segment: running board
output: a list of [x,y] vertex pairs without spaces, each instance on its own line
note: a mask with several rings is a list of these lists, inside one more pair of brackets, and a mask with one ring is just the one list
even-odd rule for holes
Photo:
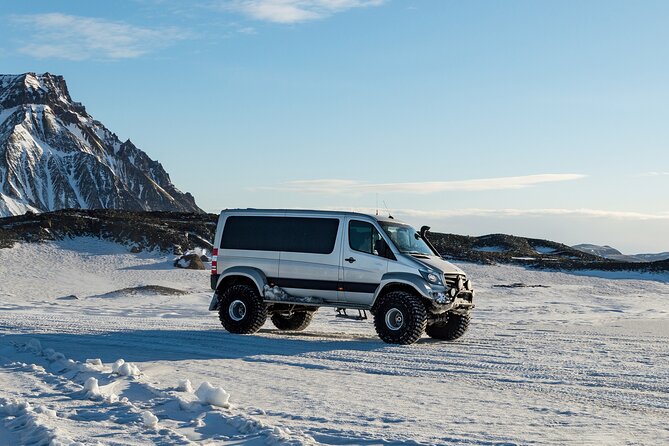
[[367,314],[365,309],[357,309],[358,313],[358,315],[348,315],[346,311],[346,308],[344,308],[338,307],[340,308],[336,308],[336,313],[337,311],[336,317],[347,319],[360,321],[368,319]]

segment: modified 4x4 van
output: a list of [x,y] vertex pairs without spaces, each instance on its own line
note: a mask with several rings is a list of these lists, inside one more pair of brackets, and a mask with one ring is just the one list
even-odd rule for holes
[[[451,340],[461,337],[468,328],[474,295],[471,282],[462,270],[442,259],[425,236],[426,226],[419,233],[410,226],[394,219],[349,212],[293,210],[249,210],[226,210],[220,213],[214,243],[211,277],[211,288],[215,291],[209,310],[218,312],[223,327],[231,333],[250,334],[259,330],[269,316],[276,327],[282,330],[301,330],[307,327],[318,307],[331,307],[337,309],[338,316],[354,319],[366,319],[366,311],[371,311],[378,336],[387,343],[413,344],[426,332],[431,338]],[[347,310],[357,310],[357,315],[348,314]]]

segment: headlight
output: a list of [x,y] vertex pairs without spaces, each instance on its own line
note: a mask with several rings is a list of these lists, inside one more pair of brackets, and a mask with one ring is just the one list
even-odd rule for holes
[[422,276],[430,283],[433,284],[441,284],[440,276],[435,273],[436,272],[426,271],[420,271]]

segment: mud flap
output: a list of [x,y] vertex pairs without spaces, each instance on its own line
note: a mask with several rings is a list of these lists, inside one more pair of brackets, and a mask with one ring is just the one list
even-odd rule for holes
[[209,311],[214,311],[218,310],[219,306],[219,300],[218,295],[216,292],[213,296],[213,297],[209,306]]

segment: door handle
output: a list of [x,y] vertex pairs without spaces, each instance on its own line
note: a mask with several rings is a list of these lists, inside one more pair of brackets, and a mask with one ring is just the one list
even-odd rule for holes
[[356,261],[356,259],[352,257],[351,257],[344,259],[344,260],[350,263],[352,263]]

